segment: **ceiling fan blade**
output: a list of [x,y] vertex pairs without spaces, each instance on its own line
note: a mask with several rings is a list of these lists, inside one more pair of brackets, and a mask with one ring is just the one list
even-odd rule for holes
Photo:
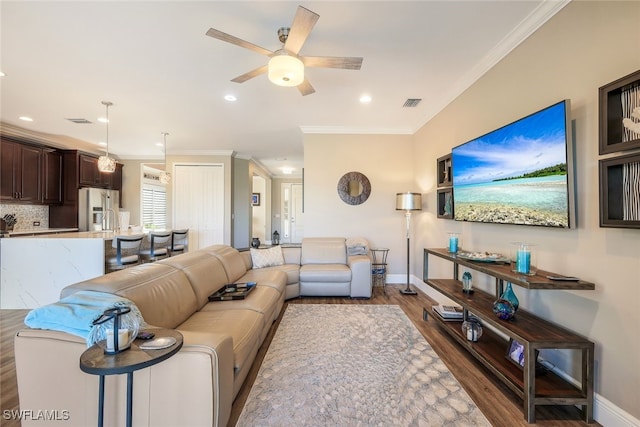
[[310,67],[334,68],[345,69],[360,70],[363,58],[359,57],[312,57],[306,56],[300,58],[305,66]]
[[318,19],[319,19],[319,15],[299,5],[289,32],[286,42],[284,46],[285,50],[289,51],[296,55],[298,54]]
[[306,78],[305,78],[301,84],[297,86],[298,89],[303,96],[304,96],[315,93],[315,89],[313,87]]
[[273,52],[269,50],[256,45],[223,32],[215,29],[211,27],[206,33],[208,36],[242,47],[249,49],[261,54],[268,56],[273,54]]
[[251,71],[237,77],[231,80],[233,82],[238,83],[242,83],[261,74],[267,73],[268,69],[268,65],[264,65]]

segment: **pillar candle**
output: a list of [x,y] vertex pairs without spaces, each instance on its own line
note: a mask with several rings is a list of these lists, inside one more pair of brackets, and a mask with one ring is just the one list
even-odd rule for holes
[[454,253],[456,253],[458,249],[458,237],[456,236],[451,236],[449,239],[449,252]]
[[[128,344],[129,338],[129,329],[119,329],[118,334],[118,349],[121,350]],[[114,336],[113,330],[106,330],[106,345],[107,351],[115,351]]]
[[518,249],[516,257],[516,271],[519,273],[528,274],[530,269],[531,254],[529,250],[525,249]]

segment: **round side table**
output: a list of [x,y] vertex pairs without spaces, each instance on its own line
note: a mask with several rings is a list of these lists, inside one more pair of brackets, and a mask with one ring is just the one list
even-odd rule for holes
[[127,427],[132,426],[132,403],[133,381],[133,372],[159,363],[169,358],[178,352],[183,344],[183,337],[180,332],[169,329],[152,329],[155,334],[154,339],[165,337],[172,337],[176,339],[176,343],[166,348],[143,350],[138,347],[145,342],[136,338],[129,349],[116,354],[105,354],[103,349],[96,344],[86,350],[80,357],[80,369],[86,373],[100,376],[99,387],[98,426],[103,427],[104,403],[104,377],[108,375],[127,374],[127,404],[126,423]]

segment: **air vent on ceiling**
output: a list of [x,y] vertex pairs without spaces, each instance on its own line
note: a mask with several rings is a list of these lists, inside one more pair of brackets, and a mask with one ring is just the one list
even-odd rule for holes
[[65,118],[68,120],[74,123],[79,124],[91,124],[92,122],[86,119],[82,118]]
[[415,99],[410,98],[408,99],[407,99],[403,105],[403,107],[415,107],[420,103],[422,99],[413,98]]

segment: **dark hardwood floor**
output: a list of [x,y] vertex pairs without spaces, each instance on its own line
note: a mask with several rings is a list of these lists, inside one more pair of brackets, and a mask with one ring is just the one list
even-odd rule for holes
[[[284,307],[290,304],[398,304],[432,346],[492,424],[497,427],[528,426],[523,416],[521,400],[465,351],[431,320],[423,321],[423,309],[430,311],[433,301],[421,292],[416,296],[404,296],[398,291],[406,285],[387,285],[385,296],[379,287],[374,288],[374,296],[367,300],[343,298],[299,298],[288,301]],[[5,420],[1,413],[6,410],[15,410],[19,408],[13,348],[13,338],[17,330],[23,327],[23,320],[28,310],[0,310],[0,426],[19,427],[20,423],[16,421]],[[536,425],[544,427],[584,426],[588,425],[581,418],[580,412],[574,406],[549,406],[538,409],[536,413]],[[269,333],[258,353],[254,364],[233,405],[229,427],[235,426],[269,345],[276,330],[283,313]]]

